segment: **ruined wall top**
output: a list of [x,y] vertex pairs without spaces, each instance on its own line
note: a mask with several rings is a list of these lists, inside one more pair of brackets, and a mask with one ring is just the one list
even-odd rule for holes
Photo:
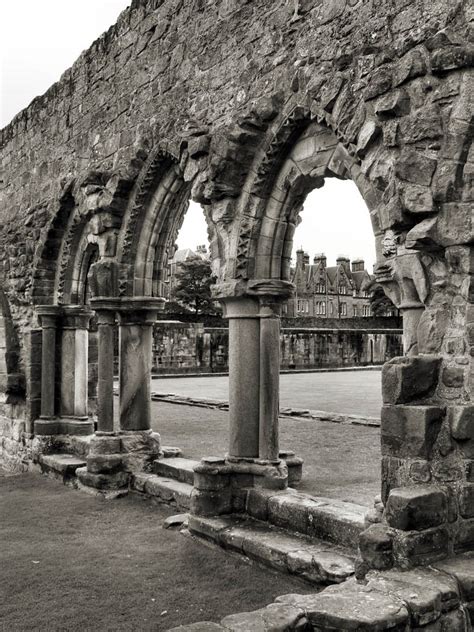
[[[85,182],[90,192],[97,184],[92,174],[115,174],[131,186],[153,147],[161,144],[177,155],[184,144],[192,157],[210,156],[206,167],[214,179],[212,196],[237,195],[242,187],[242,171],[247,170],[271,119],[284,109],[285,103],[297,93],[309,101],[315,96],[330,110],[350,80],[351,104],[382,94],[391,88],[395,62],[398,82],[423,76],[439,49],[447,52],[447,64],[452,47],[468,40],[473,11],[468,1],[436,0],[257,0],[135,0],[114,25],[91,46],[46,94],[36,99],[0,133],[0,221],[5,228],[0,235],[0,272],[17,318],[19,305],[29,305],[30,274],[35,251],[51,218],[58,213],[59,203],[71,182]],[[357,123],[352,105],[347,119]],[[451,67],[467,65],[458,58]],[[232,156],[231,144],[239,148]]]

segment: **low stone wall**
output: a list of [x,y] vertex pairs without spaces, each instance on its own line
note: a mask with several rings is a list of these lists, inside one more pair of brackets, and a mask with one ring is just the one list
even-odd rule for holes
[[13,404],[2,402],[0,405],[0,464],[9,471],[14,472],[23,472],[28,470],[31,457],[31,438],[26,432],[26,412],[24,404]]
[[[280,341],[281,345],[281,369],[297,369],[352,367],[377,364],[382,364],[392,358],[402,354],[402,330],[373,328],[359,329],[335,329],[295,327],[282,329]],[[226,372],[228,368],[228,330],[224,327],[206,327],[201,323],[187,323],[176,321],[161,321],[154,330],[153,369],[154,373],[215,373]]]

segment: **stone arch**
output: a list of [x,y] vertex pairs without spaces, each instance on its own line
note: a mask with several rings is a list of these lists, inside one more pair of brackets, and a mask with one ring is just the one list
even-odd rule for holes
[[115,256],[116,233],[121,224],[121,218],[131,185],[129,180],[118,175],[105,172],[92,171],[79,182],[71,181],[66,187],[60,200],[59,209],[50,222],[41,241],[36,253],[33,272],[32,301],[34,305],[70,304],[78,301],[86,281],[83,268],[84,262],[91,250],[89,244],[96,243],[102,255]]
[[234,278],[251,279],[275,279],[288,280],[293,236],[304,200],[310,191],[323,186],[325,177],[353,179],[368,207],[375,237],[380,237],[381,232],[377,209],[381,199],[381,192],[362,174],[361,159],[357,154],[355,146],[345,141],[343,135],[331,128],[327,121],[329,117],[297,103],[293,98],[270,128],[259,151],[244,188],[244,193],[239,202],[240,215],[235,238],[236,244]]
[[[175,241],[191,198],[192,181],[186,181],[178,156],[158,146],[149,159],[137,181],[124,218],[123,227],[119,238],[118,253],[121,275],[119,284],[121,296],[162,296],[162,286],[163,274],[168,261],[172,257]],[[204,208],[210,241],[217,242],[213,237],[214,232],[209,221],[208,214]],[[211,256],[218,258],[218,248],[211,249]]]
[[17,334],[14,326],[7,296],[2,289],[0,292],[0,394],[8,401],[18,398],[23,398],[25,394],[25,378],[20,365],[20,346]]

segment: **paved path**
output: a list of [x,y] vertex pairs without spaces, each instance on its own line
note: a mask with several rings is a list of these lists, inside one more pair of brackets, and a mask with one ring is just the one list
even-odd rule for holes
[[[283,374],[280,378],[280,407],[287,407],[365,415],[379,417],[382,404],[381,393],[381,371],[350,371],[315,373]],[[218,377],[204,377],[154,378],[152,384],[153,390],[187,396],[228,400],[228,376]]]

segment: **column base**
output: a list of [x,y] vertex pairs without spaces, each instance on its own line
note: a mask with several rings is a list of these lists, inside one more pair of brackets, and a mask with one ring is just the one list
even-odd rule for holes
[[130,475],[126,472],[117,472],[114,474],[96,474],[89,472],[87,467],[76,469],[76,474],[78,481],[78,488],[91,494],[101,496],[107,499],[113,499],[128,494]]
[[65,418],[60,417],[56,418],[41,418],[34,421],[34,434],[42,436],[49,435],[75,435],[84,436],[94,434],[94,422],[90,419]]
[[124,470],[131,473],[140,472],[151,472],[153,467],[153,461],[162,457],[163,453],[161,449],[161,439],[159,434],[149,429],[144,431],[120,431],[119,435],[121,442],[121,448]]
[[303,474],[303,466],[304,462],[303,459],[295,455],[294,451],[280,451],[279,454],[280,459],[286,463],[288,470],[288,486],[295,486],[301,482]]
[[195,515],[208,516],[245,511],[248,490],[255,487],[273,490],[282,490],[288,488],[288,469],[284,461],[267,461],[259,459],[230,457],[222,458],[209,457],[202,459],[201,463],[194,469],[194,487],[191,500],[191,513]]

